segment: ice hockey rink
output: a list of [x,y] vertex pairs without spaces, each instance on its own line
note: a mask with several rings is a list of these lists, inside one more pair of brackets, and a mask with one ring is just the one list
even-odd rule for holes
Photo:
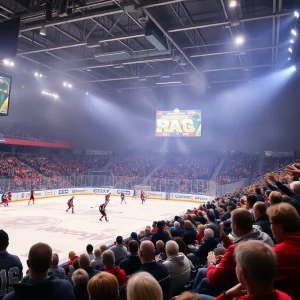
[[99,221],[100,214],[98,208],[100,204],[104,203],[104,195],[97,196],[75,196],[74,201],[75,213],[66,212],[68,196],[36,200],[34,205],[28,205],[28,201],[11,202],[8,207],[0,206],[1,228],[5,230],[9,236],[9,246],[8,251],[19,256],[23,264],[24,270],[27,270],[26,262],[30,246],[38,242],[43,242],[49,244],[52,248],[60,257],[60,264],[68,260],[68,251],[73,250],[78,254],[84,252],[87,244],[91,243],[94,247],[103,244],[112,244],[117,235],[121,235],[125,238],[129,236],[132,231],[136,231],[138,233],[148,225],[152,225],[153,220],[165,219],[169,219],[178,214],[184,213],[187,209],[195,206],[195,203],[172,201],[168,201],[147,199],[143,206],[140,199],[132,199],[131,197],[126,199],[127,204],[120,204],[120,197],[111,197],[111,201],[107,207],[107,213],[109,222]]

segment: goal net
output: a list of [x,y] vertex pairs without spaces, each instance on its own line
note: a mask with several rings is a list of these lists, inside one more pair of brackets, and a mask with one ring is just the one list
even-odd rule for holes
[[139,198],[141,194],[141,191],[144,191],[145,192],[145,196],[148,197],[149,195],[150,190],[151,192],[151,186],[137,185],[135,186],[134,187],[134,197],[138,197]]

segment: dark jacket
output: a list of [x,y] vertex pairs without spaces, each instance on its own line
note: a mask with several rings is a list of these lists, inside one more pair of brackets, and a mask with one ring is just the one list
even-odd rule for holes
[[218,243],[218,241],[212,237],[205,239],[204,240],[202,244],[198,247],[200,248],[195,248],[191,251],[198,257],[199,261],[200,266],[201,265],[205,264],[209,252],[214,250],[216,247]]
[[121,269],[123,269],[125,272],[128,277],[140,269],[141,265],[141,262],[138,256],[132,256],[132,255],[127,258],[121,261],[119,265]]
[[258,194],[256,195],[257,201],[264,202],[265,202],[264,196],[262,194]]
[[99,271],[90,266],[84,269],[88,274],[89,276],[89,280],[90,279],[95,275],[99,273]]
[[187,230],[183,236],[183,241],[184,241],[186,245],[191,245],[195,244],[196,237],[196,233],[192,228],[189,230]]
[[156,243],[158,240],[162,240],[164,243],[165,245],[170,239],[170,237],[167,231],[161,230],[157,230],[157,232],[153,234],[152,239],[151,237],[151,241],[156,247]]
[[57,279],[54,274],[40,281],[34,281],[26,277],[19,283],[14,285],[14,292],[7,295],[2,299],[6,300],[67,300],[75,300],[74,290],[72,285],[69,281],[65,280]]
[[87,290],[87,285],[83,285],[85,286],[74,286],[74,290],[75,298],[77,300],[89,300],[89,296]]
[[183,236],[185,232],[186,231],[182,228],[181,227],[177,228],[176,229],[175,227],[171,229],[172,237],[174,232],[175,234],[176,232],[176,236],[180,237],[184,237]]
[[270,223],[268,215],[265,215],[255,220],[254,225],[257,225],[261,227],[262,231],[266,233],[271,237],[274,242],[275,240],[273,234],[270,227]]

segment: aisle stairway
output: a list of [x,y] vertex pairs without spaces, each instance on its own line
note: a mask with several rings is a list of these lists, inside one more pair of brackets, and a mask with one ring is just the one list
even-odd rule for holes
[[211,180],[216,180],[218,175],[220,171],[223,166],[225,159],[223,156],[220,161],[219,162],[219,163],[215,169],[215,170],[210,179]]

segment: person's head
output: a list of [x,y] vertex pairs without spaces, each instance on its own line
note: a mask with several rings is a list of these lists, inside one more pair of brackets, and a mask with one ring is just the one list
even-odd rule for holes
[[153,243],[150,241],[143,241],[140,246],[139,252],[139,256],[142,263],[142,264],[151,262],[154,260],[155,254],[155,249]]
[[271,229],[274,236],[277,241],[280,242],[284,236],[290,233],[296,232],[300,231],[300,218],[295,208],[291,205],[287,203],[281,203],[268,207],[267,212],[271,225]]
[[291,190],[297,195],[300,195],[300,181],[293,181],[290,185]]
[[89,300],[118,300],[119,298],[119,286],[117,278],[113,275],[107,272],[100,272],[94,276],[89,280],[87,288],[89,296]]
[[50,246],[46,244],[42,243],[37,243],[30,248],[27,263],[27,265],[30,271],[30,277],[34,279],[38,277],[42,278],[47,276],[48,269],[51,265],[52,259],[52,250]]
[[276,191],[272,191],[270,194],[269,198],[270,204],[270,205],[274,205],[282,202],[282,194],[280,192]]
[[79,264],[80,268],[84,269],[90,266],[91,264],[90,258],[89,255],[84,253],[85,254],[81,254],[79,257]]
[[108,250],[107,246],[106,245],[102,245],[101,244],[100,249],[103,254],[104,251]]
[[179,229],[180,227],[180,223],[177,221],[174,222],[174,227],[175,229]]
[[262,195],[262,192],[260,187],[256,187],[255,190],[256,195]]
[[78,269],[77,271],[76,269],[72,275],[72,279],[73,285],[78,287],[81,286],[87,286],[88,282],[89,282],[89,278],[88,274],[85,270],[81,269]]
[[200,232],[204,232],[205,228],[205,225],[201,224],[200,223],[197,227],[198,231]]
[[94,250],[94,254],[96,258],[101,257],[102,252],[101,249],[98,248]]
[[250,289],[254,289],[258,287],[267,288],[273,286],[273,279],[275,275],[276,271],[277,259],[276,255],[274,251],[270,246],[263,242],[254,240],[249,240],[249,241],[238,243],[234,251],[234,254],[236,262],[236,271],[237,277],[239,281],[246,290]]
[[254,206],[253,207],[253,214],[255,219],[257,219],[266,215],[267,207],[265,203],[261,202],[256,202]]
[[157,224],[157,226],[158,230],[162,230],[163,228],[163,222],[162,221],[158,221]]
[[252,209],[257,200],[257,199],[256,195],[250,194],[251,195],[247,195],[246,200],[246,208],[247,210]]
[[140,300],[145,299],[158,300],[162,300],[163,298],[162,290],[158,282],[150,273],[146,272],[138,272],[131,277],[128,282],[127,289],[127,299],[130,300]]
[[241,208],[238,208],[233,211],[231,215],[232,224],[231,225],[233,233],[238,237],[248,233],[252,230],[253,222],[251,213],[245,209]]
[[149,236],[151,233],[151,228],[150,230],[147,226],[145,229],[145,236]]
[[86,250],[88,254],[94,253],[93,252],[93,246],[90,244],[89,243],[86,247]]
[[210,212],[210,213],[207,214],[207,217],[210,222],[215,222],[216,221],[215,216],[214,214]]
[[184,228],[185,230],[189,230],[192,229],[191,221],[187,220],[185,220],[184,223]]
[[179,252],[180,252],[186,255],[188,254],[188,250],[187,247],[182,238],[178,237],[173,238],[173,240],[178,244],[179,248]]
[[135,240],[139,239],[138,238],[137,233],[136,232],[132,232],[131,234],[131,238]]
[[282,195],[282,202],[285,203],[291,203],[291,197],[286,195]]
[[176,296],[176,300],[201,300],[200,295],[198,293],[194,293],[187,291],[185,292],[184,292],[180,295],[177,297]]
[[139,245],[137,241],[136,240],[133,240],[129,241],[128,245],[128,249],[131,255],[137,255],[138,253]]
[[152,228],[156,228],[157,226],[157,222],[155,220],[152,225]]
[[267,197],[269,197],[272,191],[271,190],[267,190],[265,193]]
[[9,244],[9,239],[8,235],[5,231],[1,229],[0,232],[0,252],[4,252],[6,251]]
[[73,262],[72,266],[73,266],[75,270],[79,269],[80,265],[79,267],[79,260],[77,257]]
[[212,229],[210,228],[208,228],[204,230],[204,238],[208,239],[209,238],[213,238],[214,237],[214,233]]
[[74,251],[70,251],[69,254],[69,259],[72,260],[73,260],[73,259],[76,255]]
[[159,250],[164,250],[165,246],[163,241],[162,240],[158,240],[156,243],[156,248]]
[[59,262],[59,258],[58,254],[54,253],[52,255],[52,266],[58,266]]
[[116,241],[116,243],[120,245],[121,244],[123,243],[123,237],[121,236],[117,236]]
[[175,241],[171,240],[166,243],[166,253],[167,257],[171,256],[176,255],[179,253],[179,247],[177,243]]
[[113,251],[111,250],[107,250],[103,252],[103,264],[105,268],[106,269],[110,269],[114,267],[115,265],[115,256]]

